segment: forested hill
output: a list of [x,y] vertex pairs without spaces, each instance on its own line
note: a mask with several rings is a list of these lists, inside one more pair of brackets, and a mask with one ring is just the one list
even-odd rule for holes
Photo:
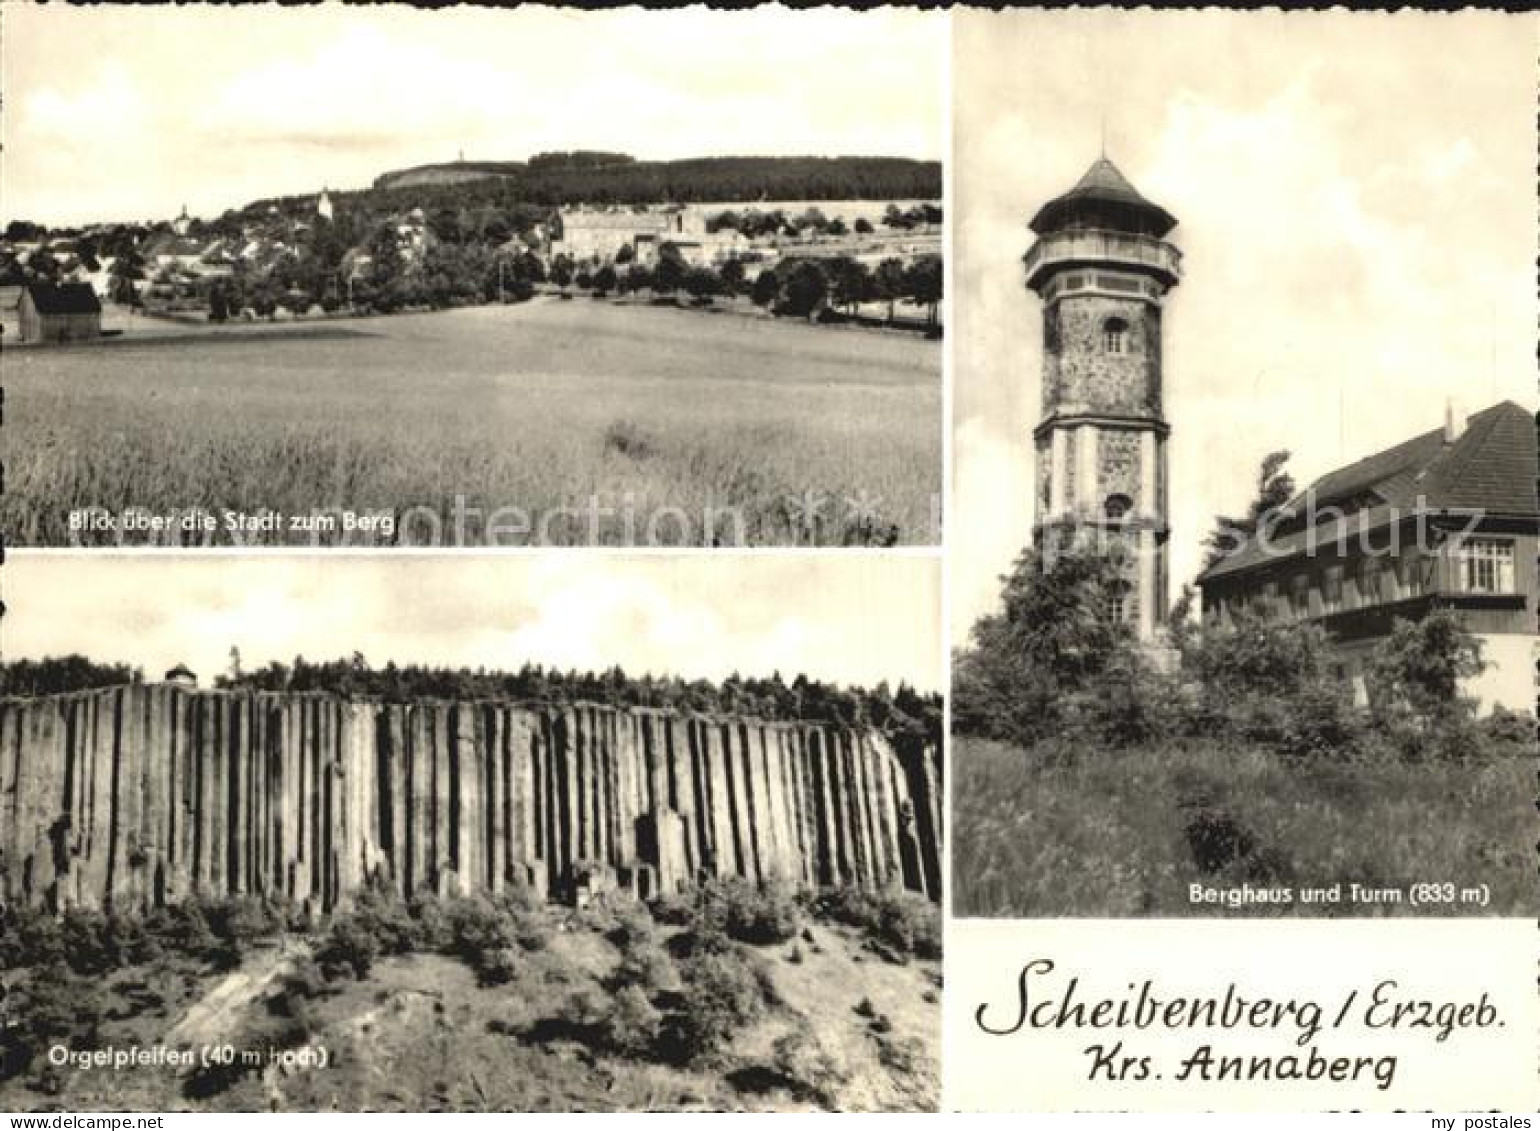
[[717,157],[662,161],[638,161],[622,155],[580,155],[571,160],[555,160],[544,154],[525,162],[472,161],[420,166],[386,173],[375,180],[374,189],[383,191],[494,178],[521,201],[550,207],[581,203],[640,203],[743,202],[757,200],[884,200],[941,199],[941,163],[889,157]]

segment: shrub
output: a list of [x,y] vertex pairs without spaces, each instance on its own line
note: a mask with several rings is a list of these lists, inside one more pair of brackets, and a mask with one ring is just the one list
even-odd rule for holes
[[443,905],[441,952],[462,960],[477,973],[483,984],[499,984],[511,980],[516,973],[519,951],[537,951],[549,941],[546,929],[526,900],[517,895],[505,895],[494,900],[483,898],[461,898],[448,901]]
[[65,962],[66,952],[64,936],[58,920],[51,914],[23,908],[0,910],[0,970],[53,965]]
[[618,906],[613,913],[615,924],[607,934],[608,940],[623,950],[655,942],[657,937],[656,925],[652,916],[643,905],[627,902]]
[[849,1074],[842,1062],[806,1030],[796,1029],[777,1038],[772,1047],[773,1068],[796,1098],[814,1103],[831,1110],[837,1108],[837,1093],[849,1080]]
[[1122,581],[1124,564],[1116,555],[1062,551],[1051,557],[1031,548],[1020,556],[1003,582],[1001,612],[981,618],[973,627],[969,646],[954,656],[953,724],[958,734],[975,734],[1027,744],[1063,731],[1067,705],[1101,691],[1101,677],[1112,665],[1137,665],[1131,630],[1107,614],[1113,594]]
[[890,1035],[882,1034],[875,1037],[879,1063],[892,1071],[904,1074],[914,1074],[928,1057],[923,1041],[916,1037],[894,1038]]
[[649,910],[655,923],[676,926],[686,926],[690,924],[694,911],[694,904],[679,895],[664,895],[655,898],[649,905]]
[[1319,624],[1270,618],[1260,613],[1242,612],[1224,624],[1212,624],[1188,641],[1183,657],[1184,670],[1198,681],[1200,699],[1189,724],[1190,731],[1228,734],[1293,758],[1323,755],[1351,756],[1361,751],[1364,732],[1360,717],[1351,705],[1349,689],[1334,675],[1330,642]]
[[366,978],[380,952],[378,941],[365,924],[350,916],[342,916],[333,922],[316,953],[316,962],[327,977],[335,977],[349,974],[360,980]]
[[693,926],[696,934],[705,939],[717,933],[738,941],[756,945],[769,945],[787,941],[795,937],[801,925],[799,911],[794,895],[784,885],[774,882],[761,886],[737,877],[729,877],[705,883],[698,891]]
[[902,954],[928,959],[940,958],[942,950],[942,928],[939,907],[919,894],[895,889],[876,891],[852,887],[823,889],[814,901],[817,911],[826,917],[861,929],[873,938]]
[[1532,750],[1537,736],[1537,726],[1535,716],[1517,713],[1498,705],[1491,713],[1480,720],[1478,726],[1482,738],[1492,745],[1495,752],[1518,756]]
[[656,446],[653,440],[641,426],[630,420],[619,420],[611,423],[607,428],[604,435],[604,447],[607,452],[612,451],[636,461],[648,459],[656,453]]
[[1391,633],[1376,645],[1370,662],[1367,680],[1375,706],[1382,711],[1408,711],[1421,719],[1445,719],[1472,715],[1474,703],[1459,692],[1463,681],[1480,673],[1484,667],[1481,642],[1464,628],[1456,612],[1438,608],[1419,621],[1396,620]]
[[602,1028],[603,1040],[608,1049],[623,1055],[638,1057],[649,1055],[656,1046],[661,1032],[663,1016],[643,989],[636,985],[628,985],[615,993]]
[[190,957],[205,958],[218,947],[218,943],[202,906],[193,900],[155,910],[147,920],[147,926],[165,947]]
[[615,969],[607,980],[607,985],[615,991],[634,986],[639,987],[650,994],[654,994],[677,991],[680,983],[679,974],[669,953],[656,941],[639,942],[627,947]]
[[663,1039],[678,1059],[687,1063],[701,1062],[716,1056],[741,1029],[759,1019],[765,1011],[766,1001],[764,983],[739,950],[730,950],[692,955],[680,965],[682,987],[680,1008],[669,1016]]
[[488,986],[504,984],[513,980],[517,975],[520,959],[520,952],[512,948],[502,948],[484,952],[476,968],[481,984]]
[[[75,976],[60,958],[35,967],[24,982],[7,987],[4,1024],[0,1024],[0,1083],[24,1072],[56,1041],[86,1050],[99,1044],[99,1027],[104,1015],[97,982]],[[50,1081],[56,1083],[53,1067],[45,1065],[32,1085],[53,1091]]]

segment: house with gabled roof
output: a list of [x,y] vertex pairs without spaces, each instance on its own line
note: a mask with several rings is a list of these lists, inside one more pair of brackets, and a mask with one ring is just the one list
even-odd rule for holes
[[1262,524],[1257,534],[1205,570],[1198,579],[1205,617],[1224,619],[1247,607],[1318,621],[1330,634],[1344,675],[1363,696],[1365,666],[1375,645],[1390,633],[1397,619],[1418,620],[1435,609],[1452,609],[1481,643],[1486,667],[1465,689],[1485,706],[1533,711],[1536,699],[1535,666],[1540,637],[1540,497],[1536,497],[1540,463],[1534,413],[1508,400],[1461,421],[1451,412],[1442,426],[1322,476]]
[[101,336],[101,303],[92,287],[86,283],[71,282],[62,284],[30,283],[23,288],[18,305],[21,340],[25,342],[65,342],[95,339]]

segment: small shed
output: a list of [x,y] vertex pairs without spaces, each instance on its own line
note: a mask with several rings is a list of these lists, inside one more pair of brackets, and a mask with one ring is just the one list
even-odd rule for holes
[[33,282],[23,289],[18,304],[18,310],[21,340],[25,342],[65,342],[100,338],[102,305],[91,285],[84,283],[46,284]]

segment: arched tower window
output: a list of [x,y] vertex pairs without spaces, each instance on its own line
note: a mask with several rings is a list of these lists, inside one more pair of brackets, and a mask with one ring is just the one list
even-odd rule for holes
[[1103,505],[1105,516],[1110,520],[1117,521],[1125,518],[1132,508],[1132,501],[1129,496],[1119,493],[1115,493],[1106,497]]
[[1102,330],[1103,347],[1106,353],[1121,354],[1127,352],[1127,345],[1128,324],[1123,318],[1113,317],[1108,319],[1103,323]]

